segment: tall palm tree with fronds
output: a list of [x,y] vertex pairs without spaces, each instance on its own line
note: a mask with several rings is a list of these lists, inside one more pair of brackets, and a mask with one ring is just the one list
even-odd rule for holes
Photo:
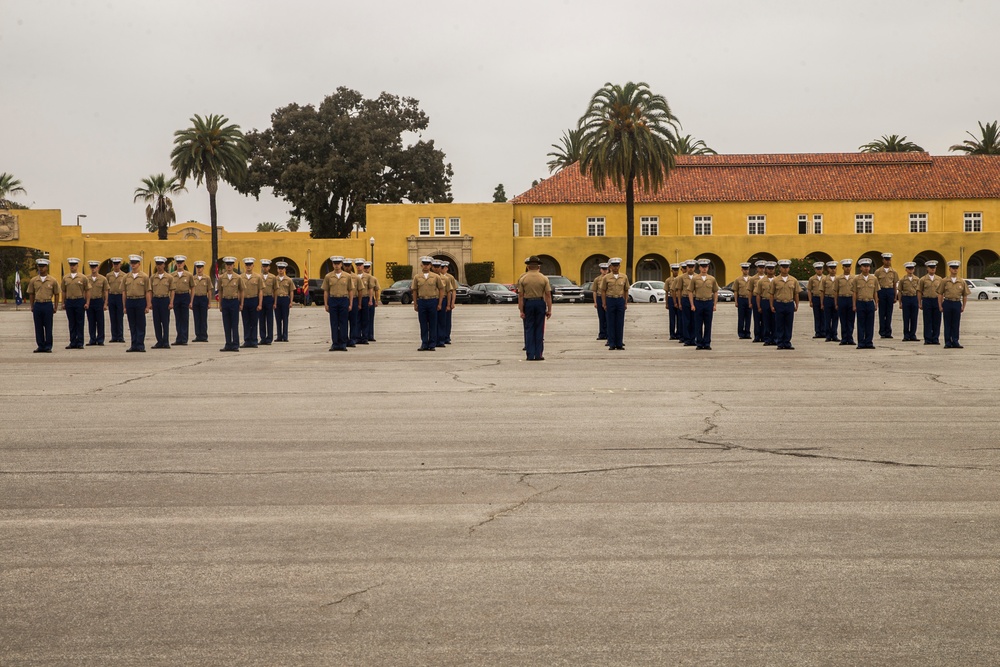
[[284,232],[289,231],[279,223],[271,221],[257,223],[256,232]]
[[174,195],[187,190],[178,183],[176,176],[168,178],[161,173],[142,179],[142,186],[135,189],[133,202],[142,201],[148,204],[145,211],[146,215],[146,224],[148,232],[157,232],[159,240],[167,240],[167,226],[177,221],[170,195]]
[[22,185],[21,181],[17,179],[11,174],[4,172],[0,174],[0,208],[14,208],[22,206],[9,198],[14,195],[23,195],[27,194],[25,189]]
[[674,151],[676,155],[717,155],[716,151],[708,146],[703,140],[695,140],[690,134],[677,137],[676,143],[674,147]]
[[582,130],[580,167],[583,174],[590,176],[596,189],[601,192],[609,183],[625,193],[627,226],[626,273],[631,278],[633,274],[634,254],[634,204],[636,183],[645,192],[655,191],[663,185],[675,163],[674,149],[679,123],[663,96],[652,93],[646,83],[629,82],[623,86],[607,83],[593,95],[586,112],[578,124]]
[[923,148],[913,142],[908,141],[906,136],[892,134],[890,135],[884,135],[879,139],[867,143],[859,147],[860,152],[865,153],[888,153],[911,152],[924,152]]
[[978,138],[970,132],[966,132],[973,139],[964,141],[963,143],[954,145],[949,148],[950,151],[960,151],[970,155],[993,155],[1000,154],[1000,132],[998,132],[998,122],[995,121],[984,126],[982,122],[978,122],[981,134]]
[[560,170],[580,160],[580,141],[583,131],[579,128],[565,131],[559,143],[550,145],[554,150],[546,155],[552,158],[547,164],[550,173]]
[[171,164],[183,187],[188,178],[194,178],[198,185],[205,183],[209,193],[213,266],[218,264],[217,206],[216,197],[220,179],[236,187],[246,179],[248,168],[247,164],[250,148],[237,124],[228,124],[229,119],[220,115],[208,115],[204,118],[196,114],[191,118],[192,126],[175,132],[174,147],[171,153]]

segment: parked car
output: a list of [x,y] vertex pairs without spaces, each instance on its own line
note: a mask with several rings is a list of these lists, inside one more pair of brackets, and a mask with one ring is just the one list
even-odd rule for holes
[[456,295],[455,302],[465,304],[471,303],[471,293],[470,295],[471,288],[465,284],[459,283],[456,288]]
[[[310,279],[308,287],[309,297],[308,303],[322,305],[323,301],[322,279]],[[303,278],[292,278],[295,288],[295,292],[293,296],[293,302],[307,304],[305,297],[305,291],[303,287]]]
[[981,300],[995,299],[1000,299],[1000,288],[985,279],[964,279],[970,290],[970,298]]
[[397,301],[405,305],[412,303],[412,299],[411,288],[412,280],[401,280],[395,282],[387,288],[381,291],[380,300],[383,305],[386,305],[393,301]]
[[517,303],[517,293],[510,290],[504,285],[497,283],[480,283],[471,287],[470,292],[471,303],[488,303],[492,304],[507,303]]
[[735,294],[733,290],[728,286],[719,289],[718,294],[718,300],[722,302],[731,302],[735,301]]
[[593,290],[593,281],[589,281],[581,285],[582,290],[584,295],[584,302],[593,303],[595,300],[595,294]]
[[799,301],[804,303],[808,303],[808,281],[804,280],[799,280],[800,288]]
[[553,302],[577,302],[581,303],[585,300],[582,288],[563,276],[548,276],[552,291],[552,298]]
[[664,302],[666,297],[665,285],[663,281],[638,281],[629,288],[628,299],[629,302]]

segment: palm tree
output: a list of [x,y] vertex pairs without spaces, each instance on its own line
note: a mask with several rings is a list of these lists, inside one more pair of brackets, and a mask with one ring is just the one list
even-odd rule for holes
[[577,162],[580,160],[580,140],[582,136],[582,130],[579,128],[565,131],[559,143],[550,145],[555,150],[546,154],[553,159],[547,163],[550,173],[557,171]]
[[158,240],[166,240],[168,226],[177,221],[170,196],[187,190],[179,184],[176,177],[168,178],[161,173],[142,179],[142,186],[135,189],[133,202],[141,201],[147,202],[146,212],[146,223],[148,232],[158,232]]
[[703,140],[695,140],[690,134],[677,137],[674,149],[675,155],[717,155],[717,151],[707,146]]
[[679,122],[672,113],[667,101],[663,96],[652,93],[647,84],[629,82],[623,87],[607,83],[594,94],[578,126],[582,129],[580,169],[582,173],[591,177],[596,190],[602,191],[609,182],[615,187],[625,192],[627,224],[626,273],[631,280],[634,260],[634,203],[636,181],[643,191],[651,192],[661,187],[675,163],[674,149]]
[[270,221],[257,223],[256,230],[258,232],[285,232],[289,231],[279,223]]
[[20,180],[17,179],[11,174],[4,172],[0,174],[0,207],[5,208],[16,208],[21,206],[21,205],[11,201],[9,196],[27,194]]
[[959,151],[964,152],[970,155],[993,155],[1000,154],[1000,133],[998,133],[998,122],[995,121],[984,126],[982,122],[978,122],[981,134],[981,137],[977,139],[971,132],[966,132],[973,140],[967,140],[960,144],[954,145],[949,148],[950,151]]
[[210,199],[211,239],[213,260],[213,266],[217,266],[218,256],[217,210],[216,197],[220,179],[235,186],[243,182],[247,175],[247,162],[250,149],[238,125],[234,124],[227,125],[229,119],[220,115],[207,115],[204,119],[197,114],[191,118],[192,127],[175,132],[174,147],[171,153],[171,164],[183,187],[188,178],[194,178],[199,186],[204,181],[208,190]]
[[880,139],[872,141],[859,147],[860,152],[865,153],[889,153],[912,152],[925,152],[922,147],[912,142],[908,141],[906,136],[893,135],[883,135]]

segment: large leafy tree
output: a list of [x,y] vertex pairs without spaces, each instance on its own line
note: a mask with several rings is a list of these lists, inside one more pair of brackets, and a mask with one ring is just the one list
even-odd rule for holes
[[674,146],[674,151],[676,155],[717,155],[716,151],[708,146],[703,140],[693,138],[689,133],[688,135],[678,136]]
[[503,184],[501,183],[496,186],[493,196],[493,203],[503,203],[507,201],[507,196]]
[[145,211],[147,232],[157,232],[159,240],[166,240],[168,226],[176,221],[176,217],[171,196],[187,190],[178,181],[176,177],[167,178],[165,174],[161,173],[142,179],[142,186],[135,189],[133,202],[142,201],[148,204]]
[[[430,202],[450,202],[452,169],[434,143],[418,138],[430,121],[415,99],[395,96],[384,92],[374,99],[367,99],[356,91],[341,86],[335,93],[326,97],[318,106],[293,104],[278,109],[271,115],[271,128],[248,133],[247,139],[252,148],[249,177],[240,191],[258,198],[262,189],[268,187],[293,206],[292,216],[306,218],[313,238],[345,238],[355,229],[366,227],[366,205],[375,203]],[[404,135],[417,134],[417,142],[404,146]]]
[[219,254],[218,250],[217,209],[216,197],[220,180],[238,188],[242,186],[247,176],[247,163],[249,147],[238,125],[229,123],[229,119],[220,115],[208,115],[203,118],[197,114],[191,118],[191,127],[175,132],[174,147],[171,153],[171,165],[180,181],[180,185],[184,186],[187,179],[194,178],[197,185],[205,184],[209,193],[213,266],[217,266]]
[[0,174],[0,208],[10,209],[19,208],[24,208],[24,206],[11,200],[11,196],[28,194],[20,181],[11,174],[4,172]]
[[624,191],[626,202],[626,273],[631,278],[633,274],[635,233],[634,216],[635,186],[646,192],[655,191],[663,185],[675,163],[674,149],[679,122],[672,112],[666,99],[650,90],[647,84],[630,82],[622,86],[608,83],[594,94],[578,126],[582,129],[580,167],[583,174],[590,176],[596,189],[600,191],[609,185]]
[[[42,252],[35,250],[29,250],[23,247],[11,247],[0,247],[0,299],[6,301],[8,289],[13,287],[14,273],[20,270],[24,275],[28,275],[33,267],[33,260],[42,256]],[[28,194],[21,182],[11,174],[4,172],[0,174],[0,209],[24,209],[28,207],[12,200],[12,196]]]
[[581,146],[582,128],[576,128],[565,131],[559,143],[550,145],[554,150],[546,155],[552,159],[547,164],[550,173],[560,170],[579,161],[581,156]]
[[887,153],[910,152],[924,152],[923,148],[913,142],[908,141],[906,136],[892,134],[890,135],[884,135],[879,139],[867,143],[859,147],[860,152],[865,153]]
[[966,132],[973,139],[964,141],[963,143],[954,145],[949,148],[950,151],[959,151],[971,155],[995,155],[1000,154],[1000,132],[998,132],[998,120],[984,126],[982,122],[978,122],[981,136],[977,137],[970,132]]

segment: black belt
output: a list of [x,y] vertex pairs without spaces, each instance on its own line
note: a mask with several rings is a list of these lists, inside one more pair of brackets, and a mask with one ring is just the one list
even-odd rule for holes
[[37,299],[36,298],[35,303],[52,303],[52,300],[43,300]]
[[944,298],[945,301],[956,302],[960,302],[963,300],[960,298]]
[[714,300],[712,298],[706,299],[697,299],[697,298],[694,300],[701,302],[710,302]]
[[524,298],[524,301],[537,301],[544,300],[543,297],[535,297],[527,298],[528,297]]
[[239,297],[222,297],[222,300],[239,300]]

